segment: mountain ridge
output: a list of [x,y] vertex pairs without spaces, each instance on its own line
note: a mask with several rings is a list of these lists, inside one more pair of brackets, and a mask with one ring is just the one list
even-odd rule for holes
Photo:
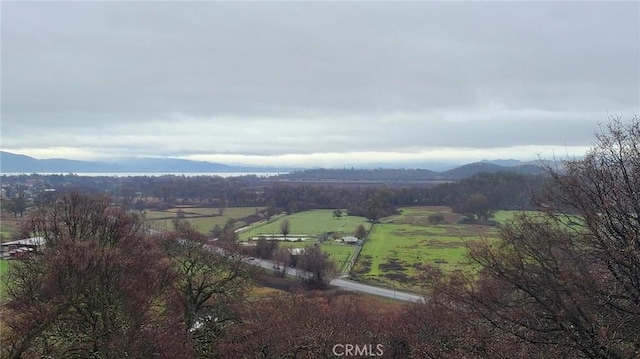
[[291,171],[293,168],[246,166],[237,166],[201,161],[195,161],[171,158],[138,158],[132,157],[120,159],[113,162],[85,161],[55,158],[51,159],[36,159],[32,157],[4,151],[0,151],[0,172],[6,173],[112,173],[148,172],[153,173],[179,173],[236,172],[280,172]]
[[[335,179],[336,176],[344,180],[383,178],[393,179],[394,176],[407,180],[456,180],[481,172],[497,172],[504,171],[522,173],[538,174],[544,172],[540,166],[527,162],[511,159],[486,160],[460,165],[450,165],[448,169],[436,171],[425,168],[406,168],[399,163],[395,168],[377,168],[370,165],[364,165],[360,168],[343,169],[331,168],[297,168],[275,167],[238,166],[202,161],[195,161],[172,158],[141,158],[131,157],[109,162],[71,160],[58,158],[50,159],[36,159],[29,156],[0,151],[0,172],[4,174],[11,173],[180,173],[244,172],[246,173],[285,172],[289,175],[281,175],[282,178],[313,179]],[[445,168],[442,163],[438,163],[438,167]]]

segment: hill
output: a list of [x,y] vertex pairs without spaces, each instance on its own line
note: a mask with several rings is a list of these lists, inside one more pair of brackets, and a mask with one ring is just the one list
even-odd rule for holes
[[479,173],[491,173],[504,172],[524,174],[544,174],[542,167],[532,164],[518,164],[511,166],[503,166],[491,163],[486,161],[463,165],[443,172],[439,172],[423,169],[323,169],[307,169],[279,175],[278,178],[283,180],[302,181],[455,181],[472,176]]
[[216,163],[170,158],[124,158],[112,163],[61,159],[37,159],[27,156],[0,151],[0,171],[5,174],[10,173],[124,173],[131,172],[154,173],[202,173],[225,172],[288,172],[277,177],[282,180],[305,181],[453,181],[469,177],[482,172],[511,172],[525,174],[540,174],[544,172],[540,166],[515,160],[500,160],[471,163],[440,172],[419,168],[379,168],[373,169],[353,168],[333,169],[321,168],[297,170],[290,172],[292,168],[272,167],[254,167],[234,166]]
[[169,158],[126,158],[110,163],[94,161],[84,161],[61,159],[36,159],[28,156],[16,154],[0,150],[0,172],[5,173],[88,173],[147,172],[170,173],[198,173],[221,172],[285,172],[291,169],[267,167],[253,167],[233,166],[216,163]]

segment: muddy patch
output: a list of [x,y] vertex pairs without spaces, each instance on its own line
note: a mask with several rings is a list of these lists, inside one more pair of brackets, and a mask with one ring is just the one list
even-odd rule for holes
[[405,284],[407,284],[415,282],[415,280],[404,273],[386,273],[382,276],[390,280]]
[[407,265],[403,262],[401,262],[396,258],[389,258],[386,263],[383,263],[379,265],[379,269],[382,271],[386,272],[393,271],[402,271],[406,270],[405,265]]
[[355,275],[364,275],[368,274],[371,270],[372,261],[373,257],[370,255],[364,255],[366,256],[361,256],[358,260],[355,266],[353,267],[352,272]]
[[430,248],[455,248],[464,247],[464,243],[460,241],[445,241],[433,240],[430,240],[426,241],[425,245]]

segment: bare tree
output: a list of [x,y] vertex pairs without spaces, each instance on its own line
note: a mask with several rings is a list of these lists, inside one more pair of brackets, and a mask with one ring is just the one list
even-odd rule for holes
[[271,221],[272,217],[276,215],[277,213],[277,211],[275,207],[275,204],[270,203],[267,207],[265,211],[265,216],[268,223]]
[[503,242],[498,244],[488,242],[471,249],[471,258],[483,268],[478,281],[470,280],[462,286],[472,288],[466,300],[472,310],[494,326],[513,336],[527,342],[569,348],[582,356],[593,358],[625,358],[637,356],[640,350],[640,121],[636,117],[626,125],[619,119],[613,120],[596,135],[598,142],[583,159],[567,161],[562,169],[547,167],[552,180],[543,197],[538,200],[546,216],[520,216],[502,231]]
[[323,252],[320,246],[317,244],[306,248],[304,254],[300,256],[296,266],[301,269],[307,272],[308,276],[303,278],[308,285],[320,289],[327,289],[330,283],[338,274],[338,270],[334,262],[328,258],[327,254]]
[[176,270],[176,276],[174,288],[183,313],[185,334],[190,338],[196,357],[209,358],[215,353],[211,352],[215,341],[219,339],[227,326],[237,319],[233,307],[243,299],[251,283],[249,267],[243,263],[243,256],[235,254],[229,247],[225,247],[223,253],[205,244],[205,236],[195,231],[181,232],[167,234],[164,239],[164,245],[174,269]]
[[228,202],[226,197],[223,197],[220,201],[218,209],[218,214],[221,216],[223,216],[225,212],[228,205]]
[[280,224],[280,231],[286,240],[287,235],[291,232],[291,225],[289,220],[288,219],[284,219]]
[[474,220],[486,221],[492,216],[494,212],[491,208],[490,204],[486,196],[477,194],[471,196],[454,208],[455,212],[463,213],[470,217]]
[[260,236],[256,242],[255,250],[255,254],[258,258],[265,259],[272,259],[273,255],[278,248],[278,242],[273,240],[267,240],[264,236]]
[[182,326],[171,303],[172,297],[167,285],[174,279],[171,269],[163,259],[163,254],[158,245],[146,237],[137,218],[121,209],[110,205],[111,199],[104,197],[90,197],[75,193],[59,197],[52,205],[36,210],[21,229],[22,233],[42,237],[46,240],[46,246],[12,266],[5,279],[7,302],[2,306],[3,330],[3,357],[86,357],[101,358],[146,356],[150,352],[162,353],[167,357],[189,357],[189,349],[183,345],[185,337],[168,332],[169,328]]
[[286,273],[286,268],[290,265],[291,261],[291,255],[288,248],[276,247],[272,255],[272,259],[274,263],[276,274],[281,277],[284,277]]
[[239,240],[239,236],[235,228],[235,220],[231,218],[226,222],[221,234],[218,237],[220,241],[227,242],[236,242]]
[[368,232],[366,228],[363,224],[361,224],[357,226],[353,233],[353,235],[359,239],[364,240],[367,235]]

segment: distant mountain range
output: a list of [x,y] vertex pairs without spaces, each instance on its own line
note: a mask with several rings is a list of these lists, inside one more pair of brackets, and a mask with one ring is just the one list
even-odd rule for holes
[[544,172],[540,166],[534,162],[526,162],[510,159],[477,162],[456,167],[439,164],[438,168],[450,168],[446,170],[436,171],[421,168],[407,169],[397,169],[407,165],[398,164],[397,168],[388,168],[393,164],[386,164],[385,168],[375,168],[370,165],[365,165],[358,169],[301,169],[282,167],[264,167],[236,166],[200,161],[196,161],[168,158],[126,158],[109,163],[105,162],[71,160],[65,159],[37,159],[27,156],[0,151],[0,173],[5,174],[22,173],[26,174],[37,173],[212,173],[216,172],[265,173],[285,172],[290,174],[279,176],[284,179],[337,180],[384,180],[388,179],[419,180],[441,179],[454,180],[465,178],[480,172],[498,172],[502,171],[519,173],[536,174]]
[[406,180],[455,180],[471,176],[480,172],[511,172],[537,174],[545,172],[536,162],[524,162],[516,160],[498,160],[477,162],[439,171],[418,168],[408,169],[400,164],[395,168],[375,168],[371,165],[356,169],[325,169],[321,168],[305,169],[281,167],[266,167],[236,166],[200,161],[193,161],[170,158],[126,158],[112,162],[79,161],[56,158],[39,160],[32,157],[0,151],[0,174],[62,173],[213,173],[217,172],[264,173],[289,173],[279,176],[283,179],[298,180],[387,180],[388,178]]
[[366,169],[308,169],[279,175],[278,178],[286,180],[305,181],[445,181],[458,180],[472,176],[479,173],[490,173],[505,172],[525,174],[541,174],[545,173],[544,169],[539,165],[527,163],[519,162],[509,166],[504,166],[492,163],[492,161],[484,161],[463,165],[455,168],[440,172],[423,169],[394,169],[388,168]]
[[148,173],[201,173],[224,172],[290,172],[292,168],[234,166],[208,162],[166,158],[126,158],[109,163],[105,162],[71,160],[65,159],[37,159],[24,155],[15,154],[0,150],[0,172],[4,174],[11,173],[23,173],[27,174],[36,173],[125,173],[129,172]]

